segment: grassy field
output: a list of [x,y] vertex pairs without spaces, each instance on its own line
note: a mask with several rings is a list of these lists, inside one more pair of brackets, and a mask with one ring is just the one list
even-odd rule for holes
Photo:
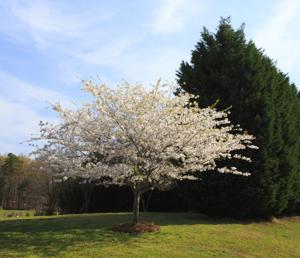
[[141,215],[144,220],[153,221],[161,225],[161,231],[155,233],[137,234],[117,233],[110,230],[112,225],[130,220],[130,214],[123,213],[105,214],[70,215],[46,217],[32,217],[16,218],[0,217],[0,257],[131,257],[230,257],[300,257],[300,217],[294,217],[282,219],[275,222],[244,222],[224,220],[214,220],[206,218],[198,214],[182,213],[149,213]]
[[33,216],[35,212],[34,210],[6,210],[0,209],[0,219],[2,219],[6,217],[13,217],[18,218],[27,216],[25,217],[28,217]]

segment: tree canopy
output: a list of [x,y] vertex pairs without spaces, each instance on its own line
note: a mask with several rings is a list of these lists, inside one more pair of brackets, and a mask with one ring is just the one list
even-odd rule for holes
[[236,30],[231,26],[229,18],[225,19],[222,18],[216,32],[211,34],[205,27],[200,39],[192,53],[191,62],[182,62],[177,73],[178,82],[180,86],[177,92],[189,92],[199,96],[199,106],[206,106],[218,101],[217,109],[230,108],[231,113],[229,117],[232,122],[240,125],[250,133],[256,136],[255,143],[260,149],[255,152],[247,152],[254,161],[251,166],[246,165],[253,175],[247,179],[213,174],[204,176],[202,181],[196,189],[202,206],[206,209],[210,209],[212,213],[231,215],[238,214],[264,215],[277,214],[294,210],[300,199],[300,132],[299,128],[300,122],[299,112],[300,108],[297,88],[290,81],[288,76],[278,69],[275,62],[265,55],[263,50],[256,47],[254,42],[245,40],[244,25]]

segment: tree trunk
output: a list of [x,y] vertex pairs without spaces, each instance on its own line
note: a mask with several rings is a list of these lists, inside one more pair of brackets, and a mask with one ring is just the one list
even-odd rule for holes
[[152,190],[150,191],[144,192],[142,196],[141,197],[142,204],[143,210],[143,212],[147,212],[148,210],[149,205],[150,201],[153,191]]
[[88,207],[88,198],[86,194],[85,195],[84,200],[85,198],[84,203],[84,213],[88,213],[89,208]]
[[21,208],[21,195],[22,195],[21,191],[18,191],[17,196],[17,210],[20,210]]
[[85,183],[82,187],[84,198],[84,213],[88,213],[88,206],[89,198],[89,194],[88,190],[89,191],[87,183]]
[[83,192],[84,198],[84,213],[88,213],[89,209],[89,205],[93,189],[94,189],[94,184],[90,183],[84,183],[81,188]]
[[139,210],[140,196],[141,194],[139,190],[135,189],[133,191],[133,222],[134,224],[138,223],[139,217]]

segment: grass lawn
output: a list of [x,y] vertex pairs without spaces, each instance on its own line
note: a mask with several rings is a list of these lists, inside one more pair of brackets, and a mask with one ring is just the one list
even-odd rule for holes
[[300,257],[300,217],[294,217],[282,219],[275,222],[242,222],[231,220],[214,220],[206,218],[198,214],[188,213],[151,213],[141,214],[144,220],[153,221],[161,226],[160,232],[140,234],[117,233],[110,230],[113,224],[125,222],[131,220],[131,215],[127,213],[111,213],[109,214],[67,215],[61,216],[12,218],[0,217],[0,257],[127,257],[225,257]]
[[28,216],[33,216],[35,212],[34,210],[6,210],[0,209],[0,220],[6,217],[26,217],[24,216],[30,217]]

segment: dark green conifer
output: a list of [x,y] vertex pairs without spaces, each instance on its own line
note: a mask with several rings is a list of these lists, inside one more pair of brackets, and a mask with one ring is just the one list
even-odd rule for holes
[[299,93],[296,88],[289,80],[288,76],[280,71],[274,62],[255,46],[254,41],[246,41],[243,26],[236,30],[232,28],[229,18],[225,19],[222,18],[215,34],[204,28],[199,41],[192,52],[191,62],[182,62],[177,73],[178,82],[181,87],[178,91],[186,91],[200,96],[200,106],[208,106],[219,100],[217,108],[222,109],[231,107],[231,121],[256,136],[256,144],[260,149],[251,153],[253,161],[251,165],[242,163],[238,164],[243,170],[252,172],[252,176],[245,178],[232,175],[222,175],[215,173],[204,174],[202,182],[193,184],[193,191],[187,190],[187,194],[192,193],[201,209],[210,213],[225,215],[263,216],[276,215],[292,211],[300,201],[300,114]]

